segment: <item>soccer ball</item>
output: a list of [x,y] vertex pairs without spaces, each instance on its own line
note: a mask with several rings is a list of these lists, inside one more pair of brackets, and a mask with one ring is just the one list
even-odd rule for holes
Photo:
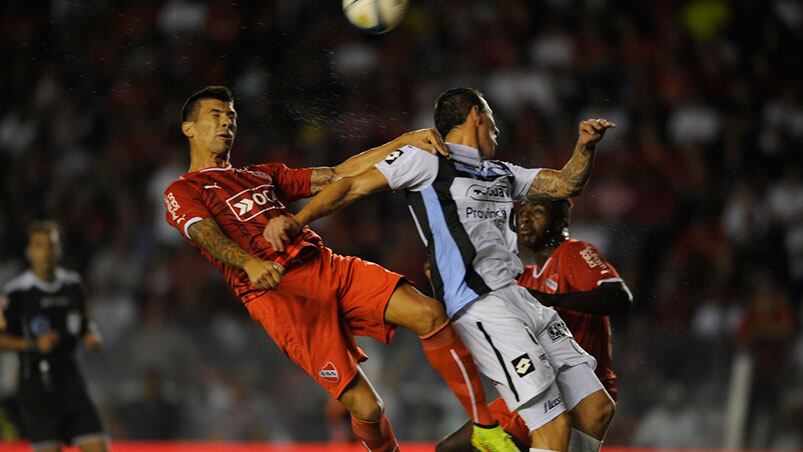
[[385,33],[396,27],[402,19],[407,8],[408,0],[343,0],[342,5],[345,15],[352,24],[361,29],[368,32],[378,34]]

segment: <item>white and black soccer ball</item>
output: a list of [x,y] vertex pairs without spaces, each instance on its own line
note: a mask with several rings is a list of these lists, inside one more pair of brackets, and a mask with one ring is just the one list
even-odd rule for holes
[[385,33],[396,27],[401,21],[408,7],[408,0],[343,0],[342,6],[345,15],[352,24],[366,32],[378,34]]

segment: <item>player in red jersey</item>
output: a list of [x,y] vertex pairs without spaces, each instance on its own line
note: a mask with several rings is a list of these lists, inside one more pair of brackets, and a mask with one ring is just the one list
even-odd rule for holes
[[484,403],[484,394],[474,362],[446,317],[441,304],[417,291],[400,275],[361,259],[335,255],[308,226],[281,249],[272,249],[261,233],[272,217],[289,214],[284,203],[314,195],[334,180],[363,172],[403,145],[412,144],[432,152],[447,153],[445,145],[435,130],[412,131],[391,142],[348,159],[336,167],[294,169],[275,163],[235,168],[230,165],[229,156],[237,128],[233,97],[226,87],[208,87],[189,97],[182,111],[182,131],[190,143],[190,170],[165,189],[166,219],[220,272],[245,305],[251,317],[260,323],[284,353],[350,411],[354,435],[371,451],[394,451],[398,446],[381,400],[358,366],[367,357],[355,342],[354,335],[368,336],[388,344],[398,325],[417,333],[430,364],[441,374],[473,420],[473,439],[489,450],[516,450],[510,439],[495,422]]
[[[616,376],[612,368],[610,315],[628,312],[632,304],[631,292],[616,270],[592,244],[569,238],[568,231],[571,204],[569,200],[526,202],[518,209],[518,234],[519,244],[533,253],[535,265],[527,266],[519,279],[519,284],[527,288],[540,303],[554,308],[569,328],[578,344],[597,360],[595,373],[613,399],[617,398]],[[529,442],[529,430],[524,422],[517,414],[511,413],[503,399],[498,398],[488,405],[494,417],[519,444],[520,450],[529,450],[523,445]],[[573,428],[569,451],[592,451],[598,449],[606,432],[583,427],[589,425],[609,425],[580,418],[571,411]],[[442,452],[470,452],[470,428],[464,427],[438,442],[437,451]]]

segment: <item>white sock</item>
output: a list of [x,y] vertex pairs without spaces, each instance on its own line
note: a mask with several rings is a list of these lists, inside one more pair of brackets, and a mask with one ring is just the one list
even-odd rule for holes
[[572,427],[568,448],[569,452],[599,452],[602,445],[602,441],[596,439]]

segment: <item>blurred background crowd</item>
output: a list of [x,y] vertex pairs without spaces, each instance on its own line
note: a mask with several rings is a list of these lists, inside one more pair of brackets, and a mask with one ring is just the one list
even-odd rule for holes
[[[413,128],[432,127],[432,104],[441,90],[468,85],[484,91],[502,132],[499,157],[524,166],[560,168],[570,155],[581,119],[601,116],[619,124],[604,140],[588,190],[575,202],[571,234],[597,245],[626,279],[636,298],[631,314],[614,318],[614,365],[620,376],[619,407],[608,438],[611,444],[675,447],[720,447],[733,358],[741,352],[752,357],[754,368],[745,447],[803,448],[803,336],[801,329],[803,286],[803,6],[795,0],[584,1],[474,0],[414,1],[401,27],[384,36],[365,35],[348,26],[337,1],[67,1],[0,3],[0,159],[0,283],[24,269],[25,226],[32,220],[49,216],[64,226],[65,266],[83,274],[91,310],[106,341],[104,350],[81,357],[90,388],[113,438],[327,441],[344,437],[349,430],[321,390],[278,351],[211,267],[165,223],[162,190],[188,167],[188,153],[179,129],[179,110],[186,97],[207,84],[226,84],[236,92],[240,126],[232,158],[234,164],[278,161],[293,166],[331,165]],[[364,365],[386,402],[397,433],[402,440],[433,440],[463,423],[464,414],[428,366],[416,337],[402,332],[390,347],[363,341],[371,359]],[[408,275],[426,289],[421,270],[424,253],[402,196],[389,194],[365,200],[313,226],[334,250],[373,260]],[[13,437],[15,360],[7,354],[0,361],[0,397],[4,398],[5,437]]]

